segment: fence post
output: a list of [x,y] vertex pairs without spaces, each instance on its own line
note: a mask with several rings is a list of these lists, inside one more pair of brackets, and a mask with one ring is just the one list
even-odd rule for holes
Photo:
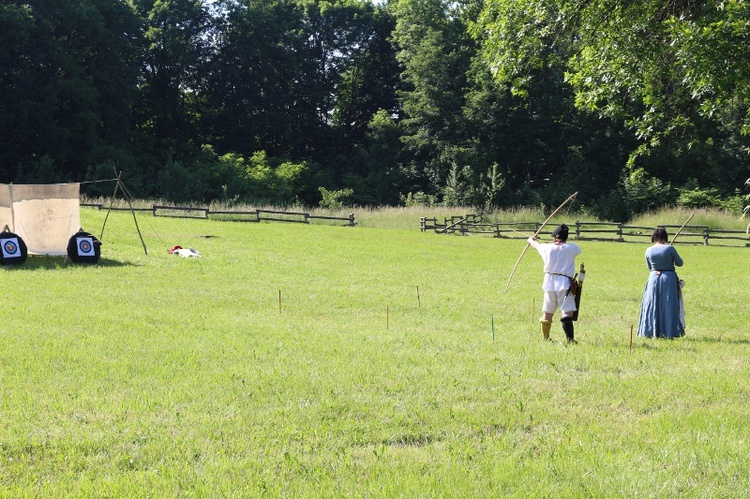
[[581,227],[580,221],[577,220],[575,224],[576,230],[576,239],[580,239],[580,225]]
[[355,224],[355,220],[354,215],[355,214],[351,213],[349,215],[349,224],[350,226],[354,226]]
[[422,216],[424,217],[420,217],[420,230],[423,232],[425,232],[426,228],[426,217]]

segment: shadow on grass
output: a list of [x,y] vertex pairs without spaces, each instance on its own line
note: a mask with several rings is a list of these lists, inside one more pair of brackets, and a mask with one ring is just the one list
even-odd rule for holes
[[695,337],[687,335],[685,337],[670,339],[665,338],[649,339],[648,341],[633,343],[633,349],[658,350],[662,344],[669,344],[686,343],[687,345],[700,343],[719,344],[750,345],[750,339],[740,338],[725,338],[721,336],[717,337]]
[[653,344],[653,340],[650,340],[645,342],[637,341],[639,342],[634,341],[632,347],[634,349],[654,350],[658,350],[659,348],[658,346]]
[[746,345],[750,344],[750,339],[740,338],[724,338],[721,336],[716,337],[686,337],[682,340],[684,341],[700,343],[707,343],[718,344],[722,343],[742,345]]
[[74,263],[71,259],[61,256],[31,256],[21,265],[16,264],[4,265],[0,267],[9,271],[31,271],[43,269],[48,270],[62,269],[70,267],[115,267],[132,266],[132,263],[108,259],[100,259],[98,263],[94,264],[80,263]]

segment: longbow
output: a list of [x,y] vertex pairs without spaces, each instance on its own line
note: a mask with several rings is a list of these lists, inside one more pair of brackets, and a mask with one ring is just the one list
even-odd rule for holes
[[669,244],[672,245],[677,237],[683,230],[687,225],[693,217],[695,213],[693,212],[690,216],[686,221],[675,234]]

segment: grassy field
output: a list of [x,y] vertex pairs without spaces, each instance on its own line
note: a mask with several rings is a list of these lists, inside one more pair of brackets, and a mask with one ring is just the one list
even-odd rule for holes
[[[630,338],[646,279],[645,244],[581,241],[587,271],[576,346],[567,346],[558,321],[553,324],[553,343],[542,342],[537,321],[541,299],[541,258],[529,250],[505,294],[506,281],[525,241],[420,233],[417,214],[410,228],[377,228],[363,220],[359,228],[243,223],[137,217],[150,254],[144,255],[130,212],[115,212],[106,223],[100,265],[81,267],[53,257],[32,257],[21,267],[0,269],[2,324],[0,335],[0,497],[750,497],[750,418],[750,365],[748,248],[675,244],[686,263],[679,275],[686,280],[687,337],[674,341]],[[106,213],[83,208],[83,227],[98,235]],[[166,252],[176,244],[197,249],[203,257],[187,260]]]

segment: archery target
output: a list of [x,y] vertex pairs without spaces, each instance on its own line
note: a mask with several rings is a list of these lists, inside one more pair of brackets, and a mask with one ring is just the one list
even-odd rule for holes
[[85,256],[96,257],[95,253],[93,239],[90,237],[78,237],[77,240],[78,256]]
[[72,261],[79,263],[97,263],[99,259],[101,242],[96,237],[85,231],[81,230],[70,237],[67,248],[67,252]]
[[2,250],[3,258],[18,258],[22,257],[19,243],[17,237],[13,237],[2,240]]

